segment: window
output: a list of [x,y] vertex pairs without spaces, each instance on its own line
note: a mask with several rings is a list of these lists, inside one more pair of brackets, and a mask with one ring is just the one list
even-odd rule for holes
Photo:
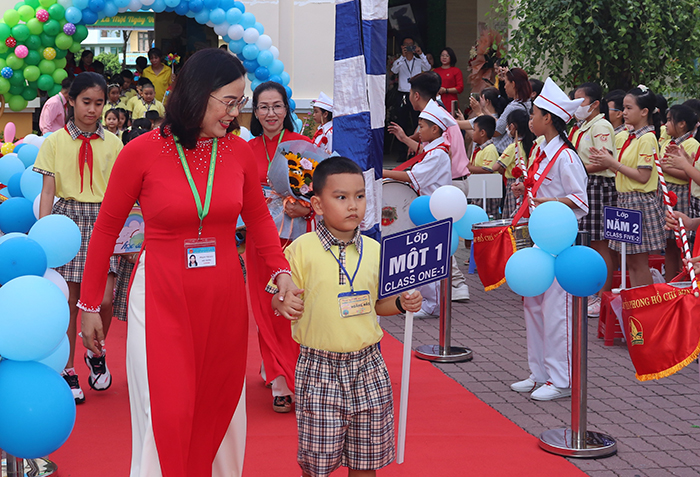
[[105,29],[101,30],[101,37],[104,38],[120,38],[122,33],[118,30],[103,30]]
[[138,32],[138,52],[146,52],[150,49],[153,42],[155,38],[155,31],[150,31],[146,32]]

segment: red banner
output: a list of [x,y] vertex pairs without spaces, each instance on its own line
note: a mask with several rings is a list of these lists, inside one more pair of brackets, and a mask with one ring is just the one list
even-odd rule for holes
[[695,360],[700,352],[700,300],[693,295],[691,287],[681,288],[665,283],[630,289],[621,291],[623,321],[625,328],[624,332],[630,356],[635,367],[637,380],[644,381],[670,376]]
[[479,277],[487,292],[497,288],[505,282],[505,271],[506,263],[516,250],[516,245],[512,226],[501,226],[491,228],[473,229],[473,233],[474,237],[472,246],[474,247],[474,257]]

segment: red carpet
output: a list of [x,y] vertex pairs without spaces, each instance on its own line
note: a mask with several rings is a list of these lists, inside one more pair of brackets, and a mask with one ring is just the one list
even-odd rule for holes
[[[411,393],[409,400],[406,457],[404,465],[393,464],[378,472],[380,476],[400,476],[404,477],[434,475],[437,471],[441,475],[512,476],[581,476],[585,474],[563,458],[546,453],[539,448],[537,439],[521,429],[427,362],[414,359],[412,363]],[[130,426],[124,362],[126,325],[115,320],[108,339],[109,365],[115,378],[112,387],[102,394],[86,389],[86,403],[79,406],[76,425],[72,435],[64,446],[50,457],[58,464],[60,477],[84,477],[98,475],[105,477],[128,477],[130,450]],[[293,413],[282,415],[273,413],[271,391],[264,387],[259,375],[260,359],[254,325],[251,326],[247,384],[248,420],[248,435],[244,477],[299,476],[300,472],[296,462],[296,423]],[[401,343],[388,335],[381,344],[394,385],[397,416],[401,368]],[[87,374],[83,365],[77,366],[85,386]],[[340,470],[332,475],[347,475],[346,470]]]

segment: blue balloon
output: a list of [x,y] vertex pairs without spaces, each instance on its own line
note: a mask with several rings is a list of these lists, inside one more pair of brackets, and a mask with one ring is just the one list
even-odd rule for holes
[[246,74],[249,80],[252,81],[256,80],[257,79],[255,73],[252,73],[248,71]]
[[[210,16],[210,21],[216,25],[218,25],[225,22],[226,20],[226,12],[222,9],[220,8],[216,8],[211,11]],[[206,1],[205,4],[206,6]]]
[[512,291],[524,297],[533,297],[543,294],[552,284],[555,278],[554,267],[554,257],[550,254],[538,248],[530,247],[518,251],[510,257],[505,268],[505,277],[508,284]]
[[253,27],[255,23],[256,22],[255,17],[252,13],[246,12],[248,13],[243,13],[240,22],[239,22],[243,27],[245,29]]
[[245,13],[245,6],[242,2],[238,1],[234,1],[234,8],[240,9],[239,10],[243,13]]
[[174,12],[181,16],[182,16],[187,14],[190,10],[190,6],[188,1],[187,0],[183,0],[176,6]]
[[8,190],[13,197],[22,197],[23,195],[21,189],[20,183],[22,175],[22,173],[18,173],[13,175],[8,183]]
[[70,6],[72,7],[67,8],[65,12],[65,17],[66,21],[75,24],[79,24],[82,20],[82,11],[74,6]]
[[219,7],[226,11],[234,7],[234,0],[220,0],[219,5]]
[[209,20],[209,10],[205,9],[200,10],[194,17],[197,22],[201,24],[206,24]]
[[268,68],[269,69],[271,74],[274,75],[281,75],[281,74],[284,70],[284,65],[282,61],[281,60],[275,59],[272,63]]
[[243,59],[243,63],[244,67],[247,71],[247,72],[255,74],[255,73],[259,67],[259,65],[256,60]]
[[535,208],[529,220],[528,225],[529,233],[536,245],[543,250],[553,255],[557,255],[570,246],[575,242],[578,232],[578,224],[575,214],[569,207],[562,203],[555,201],[548,201]]
[[23,143],[19,143],[21,144],[16,144],[13,150],[13,153],[18,154],[21,148],[28,145],[29,144]]
[[269,76],[269,71],[266,67],[262,66],[259,66],[255,71],[255,77],[261,81],[266,81]]
[[461,219],[454,223],[453,227],[462,239],[473,240],[473,235],[472,226],[477,223],[485,222],[489,221],[488,214],[480,207],[473,204],[469,204],[465,213]]
[[120,8],[125,8],[129,5],[130,1],[124,0],[115,0],[114,2],[117,7]]
[[71,434],[75,422],[76,410],[72,392],[67,383],[59,374],[44,364],[35,362],[18,362],[7,360],[0,362],[0,409],[3,409],[3,424],[0,428],[0,444],[7,453],[26,459],[38,458],[50,454],[62,446]]
[[243,53],[242,52],[243,48],[247,45],[245,41],[242,39],[241,39],[229,42],[229,49],[232,53],[237,54]]
[[239,23],[241,19],[243,14],[241,10],[237,8],[234,7],[227,10],[226,15],[226,20],[229,24],[234,25]]
[[188,18],[192,18],[192,20],[195,16],[197,14],[190,10],[188,10],[185,14],[185,16]]
[[29,232],[29,237],[35,241],[42,247],[46,254],[48,267],[55,268],[66,264],[74,258],[80,249],[82,238],[80,230],[73,220],[66,216],[58,214],[54,214],[43,217],[36,222]]
[[59,373],[65,368],[70,354],[70,344],[66,335],[58,346],[46,357],[38,361],[39,362],[49,367]]
[[420,196],[411,202],[409,209],[409,216],[414,225],[419,226],[436,221],[430,210],[429,206],[430,196]]
[[[20,361],[28,361],[42,359],[50,354],[60,343],[67,330],[70,318],[68,302],[59,287],[46,278],[30,275],[14,278],[0,287],[0,337],[0,353],[4,358]],[[2,245],[9,244],[10,239]]]
[[0,230],[4,233],[16,232],[27,233],[32,226],[36,221],[33,210],[33,204],[31,200],[21,198],[11,198],[0,204]]
[[16,152],[18,157],[24,164],[25,168],[33,165],[39,152],[39,148],[37,146],[29,144],[21,144],[18,146],[23,146],[19,150],[16,146],[13,152]]
[[95,13],[99,13],[100,12],[104,9],[105,5],[105,0],[89,0],[88,4],[88,8]]
[[117,7],[115,3],[111,1],[105,1],[105,6],[102,13],[107,17],[111,17],[117,15],[119,12],[119,7]]
[[[288,98],[291,99],[293,94],[292,89],[288,86],[284,86]],[[281,78],[279,82],[281,83]]]
[[289,83],[291,79],[289,74],[288,73],[283,71],[279,76],[280,76],[282,83],[282,85],[287,86]]
[[88,8],[89,2],[89,0],[74,0],[72,3],[74,7],[80,10],[84,10],[84,9]]
[[21,276],[32,275],[43,277],[47,268],[46,254],[40,245],[29,237],[23,236],[9,239],[0,244],[0,285],[3,285],[16,278]]
[[161,13],[165,11],[166,7],[165,1],[163,0],[155,0],[153,4],[149,8],[156,13]]
[[574,296],[584,297],[598,293],[606,282],[608,274],[607,266],[602,256],[595,250],[589,247],[575,245],[564,250],[556,258],[554,267],[557,280],[564,290]]
[[262,50],[264,51],[260,51],[257,60],[261,66],[269,67],[273,64],[274,60],[274,57],[272,53],[268,50]]
[[23,172],[26,167],[22,161],[14,154],[8,154],[0,158],[0,183],[8,185],[10,178],[14,175],[19,172]]
[[219,5],[219,0],[204,0],[204,6],[210,10],[212,10],[216,9]]
[[253,60],[256,59],[259,53],[259,49],[256,45],[252,44],[248,44],[243,48],[242,53],[245,58],[249,60]]
[[296,109],[296,103],[294,99],[289,98],[288,100],[289,102],[289,107],[291,111],[295,111]]
[[256,21],[253,26],[259,33],[260,35],[264,34],[264,27],[261,23]]
[[22,173],[20,181],[21,195],[29,200],[33,202],[36,197],[40,195],[43,187],[43,175],[32,170],[32,168],[28,168]]
[[255,91],[255,90],[261,83],[262,82],[256,79],[257,80],[252,81],[251,84],[251,91]]
[[453,256],[457,251],[459,247],[460,238],[456,231],[453,227],[451,238],[451,244],[450,255]]
[[14,232],[0,236],[0,244],[7,240],[14,237],[27,237],[27,235],[22,233],[17,232]]
[[82,11],[82,22],[87,25],[90,25],[95,23],[98,19],[98,14],[89,9],[87,9]]
[[189,7],[192,12],[197,13],[201,11],[204,7],[203,1],[201,0],[190,0],[189,3]]
[[228,35],[224,35],[222,38],[224,42],[228,44],[231,40],[231,39]]
[[[275,82],[281,84],[282,82],[281,77],[278,75],[274,74],[269,77],[269,81]],[[289,95],[288,96],[289,98]]]

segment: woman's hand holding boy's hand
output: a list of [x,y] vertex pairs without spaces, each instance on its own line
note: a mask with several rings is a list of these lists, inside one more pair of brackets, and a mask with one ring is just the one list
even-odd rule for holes
[[285,273],[280,273],[276,279],[276,285],[278,289],[278,293],[273,296],[272,303],[272,307],[275,312],[290,320],[295,320],[301,317],[304,309],[303,300],[299,297],[305,291],[297,287],[289,274]]
[[406,311],[415,312],[420,311],[422,304],[423,298],[419,290],[417,290],[412,293],[405,292],[400,295],[400,301],[402,306]]

